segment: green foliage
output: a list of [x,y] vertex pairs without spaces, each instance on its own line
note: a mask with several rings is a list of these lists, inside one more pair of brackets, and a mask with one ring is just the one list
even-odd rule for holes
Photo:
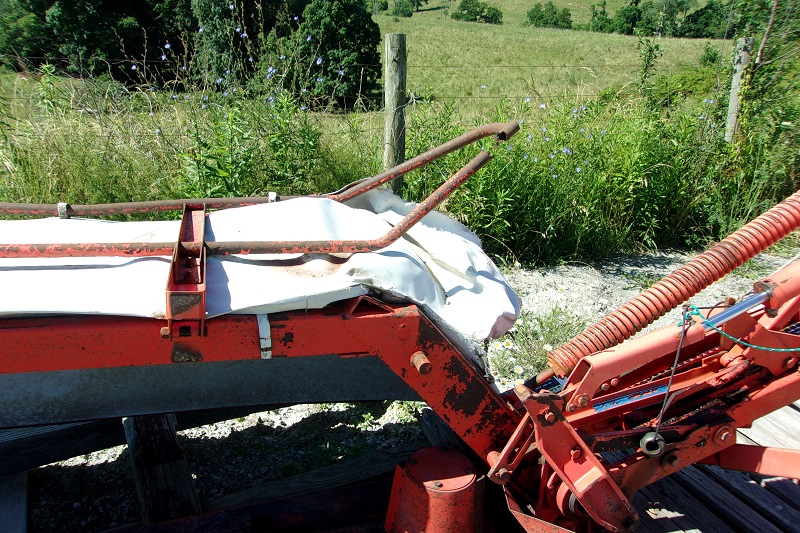
[[720,39],[726,37],[726,26],[728,14],[730,8],[729,3],[718,0],[709,0],[707,4],[699,9],[688,14],[681,25],[678,35],[683,37],[698,38],[711,38]]
[[456,20],[485,23],[488,24],[502,24],[503,15],[500,9],[478,0],[461,0],[456,10],[452,13],[451,17]]
[[202,132],[196,123],[192,133],[196,145],[184,157],[184,166],[187,178],[181,194],[188,198],[225,197],[245,196],[244,184],[253,167],[254,149],[256,138],[248,122],[242,118],[240,108],[236,104],[218,108],[216,112],[217,116],[211,123],[209,132]]
[[702,54],[699,59],[701,66],[714,66],[719,64],[722,55],[721,50],[710,42],[706,42],[704,50]]
[[413,14],[413,9],[410,0],[394,0],[394,6],[392,12],[393,15],[401,17],[411,17]]
[[303,11],[303,20],[294,37],[297,55],[302,58],[316,58],[308,69],[313,84],[307,88],[308,92],[317,97],[334,97],[342,104],[349,98],[351,102],[357,95],[371,91],[381,73],[379,53],[377,49],[381,41],[379,28],[359,0],[313,0]]
[[639,89],[641,94],[651,94],[650,80],[655,69],[658,58],[662,55],[659,44],[655,43],[652,39],[646,38],[639,34],[638,41],[641,63],[639,71]]
[[564,29],[572,29],[571,11],[567,8],[558,11],[551,0],[544,4],[539,3],[535,4],[531,10],[527,12],[527,24],[534,27],[550,27]]
[[501,390],[507,390],[519,382],[523,382],[546,368],[547,354],[550,350],[575,336],[586,327],[587,321],[576,312],[565,307],[557,306],[547,311],[538,313],[528,309],[524,309],[512,328],[504,337],[490,343],[488,351],[489,365],[493,375]]
[[601,0],[597,5],[593,4],[591,6],[591,17],[589,27],[591,31],[606,33],[612,32],[614,25],[612,19],[609,15],[607,9],[607,4],[606,0]]
[[[4,60],[8,67],[20,69],[35,68],[49,56],[54,55],[55,50],[52,33],[48,27],[45,18],[45,10],[47,6],[47,2],[32,0],[27,1],[17,0],[0,0],[0,54],[8,55]],[[27,64],[29,56],[42,59],[34,59],[32,64]]]

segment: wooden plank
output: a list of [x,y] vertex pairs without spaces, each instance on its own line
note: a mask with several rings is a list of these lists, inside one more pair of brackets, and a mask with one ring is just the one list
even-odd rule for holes
[[25,533],[27,530],[27,472],[21,472],[0,477],[0,524],[4,533]]
[[747,474],[740,472],[726,470],[716,466],[708,465],[697,465],[700,470],[720,483],[738,498],[748,502],[756,511],[775,525],[785,531],[790,532],[796,531],[800,522],[800,512],[793,508],[749,478]]
[[765,476],[757,474],[749,474],[749,477],[755,482],[790,506],[797,510],[800,510],[800,487],[795,480],[779,477]]
[[724,532],[730,530],[730,526],[717,516],[714,512],[688,492],[671,477],[661,479],[655,483],[644,488],[640,491],[644,497],[653,502],[657,502],[658,511],[655,516],[649,515],[641,521],[659,522],[668,531],[672,532],[679,531],[696,532],[705,531]]
[[737,530],[756,533],[780,532],[781,530],[759,514],[746,503],[732,494],[724,487],[695,467],[691,466],[673,474],[673,478],[683,487],[695,497],[718,515],[721,519],[730,524]]
[[754,421],[752,428],[742,428],[738,431],[760,445],[774,447],[800,449],[800,414],[792,407],[786,406]]
[[192,483],[191,472],[180,448],[175,430],[176,424],[174,416],[165,414],[140,416],[123,419],[123,425],[133,468],[134,480],[144,523],[149,524],[199,514],[202,510]]
[[428,439],[432,446],[439,446],[463,451],[463,444],[453,429],[448,425],[431,409],[427,407],[422,409],[419,419],[422,431]]
[[397,464],[411,456],[414,452],[428,445],[428,441],[416,441],[380,454],[371,454],[307,472],[249,489],[213,500],[205,506],[207,511],[216,511],[231,507],[282,498],[286,498],[348,484],[354,483],[392,472]]

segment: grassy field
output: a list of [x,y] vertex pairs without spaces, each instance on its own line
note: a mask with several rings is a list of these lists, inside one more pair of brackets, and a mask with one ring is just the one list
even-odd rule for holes
[[[419,97],[458,101],[467,114],[493,106],[501,96],[520,101],[527,97],[543,103],[555,100],[583,101],[593,98],[604,90],[621,88],[636,79],[641,63],[637,37],[583,31],[522,27],[520,16],[524,21],[525,2],[510,1],[497,3],[504,11],[509,10],[508,23],[500,26],[455,21],[443,10],[434,8],[436,0],[432,0],[430,8],[409,18],[398,18],[387,15],[374,16],[383,33],[405,33],[407,37],[408,67],[407,86],[409,91]],[[657,59],[656,74],[673,74],[685,68],[697,65],[707,42],[702,40],[664,38],[655,40],[663,55]],[[725,57],[729,50],[729,43],[715,42],[713,46],[721,48]]]

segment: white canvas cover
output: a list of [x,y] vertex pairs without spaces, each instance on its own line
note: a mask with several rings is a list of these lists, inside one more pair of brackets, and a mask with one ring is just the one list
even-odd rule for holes
[[[461,224],[436,211],[427,216],[398,241],[378,252],[340,255],[248,255],[207,258],[207,317],[232,313],[263,314],[287,310],[319,308],[340,300],[379,290],[385,298],[399,298],[420,304],[437,322],[473,341],[501,335],[512,325],[520,309],[519,300],[491,260],[482,252],[478,238]],[[0,316],[96,314],[163,318],[165,311],[165,289],[170,263],[170,257],[83,257],[43,259],[0,259]],[[206,236],[207,241],[371,239],[381,236],[414,207],[386,190],[374,190],[344,204],[321,198],[310,197],[211,212],[207,217]],[[49,218],[49,219],[0,221],[0,242],[12,244],[94,242],[171,242],[177,240],[179,221],[131,222]]]

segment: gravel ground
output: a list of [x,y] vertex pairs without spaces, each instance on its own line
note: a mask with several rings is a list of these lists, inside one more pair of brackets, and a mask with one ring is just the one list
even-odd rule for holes
[[[368,404],[299,405],[179,432],[179,437],[191,468],[196,489],[203,502],[311,468],[327,465],[341,458],[361,456],[374,450],[388,449],[416,439],[421,435],[413,414],[416,405],[411,402],[375,402]],[[126,448],[121,446],[42,467],[29,473],[29,523],[31,531],[98,531],[137,521],[139,514]],[[531,270],[520,268],[508,269],[505,274],[530,313],[543,313],[556,306],[563,306],[591,320],[598,319],[688,260],[689,256],[678,253],[660,253],[643,256],[624,256],[596,265],[571,263],[553,268]],[[747,265],[697,295],[691,302],[697,305],[711,305],[730,295],[738,297],[749,291],[754,281],[770,273],[786,262],[786,258],[762,254]],[[680,317],[678,309],[657,322],[653,327],[666,324]]]

